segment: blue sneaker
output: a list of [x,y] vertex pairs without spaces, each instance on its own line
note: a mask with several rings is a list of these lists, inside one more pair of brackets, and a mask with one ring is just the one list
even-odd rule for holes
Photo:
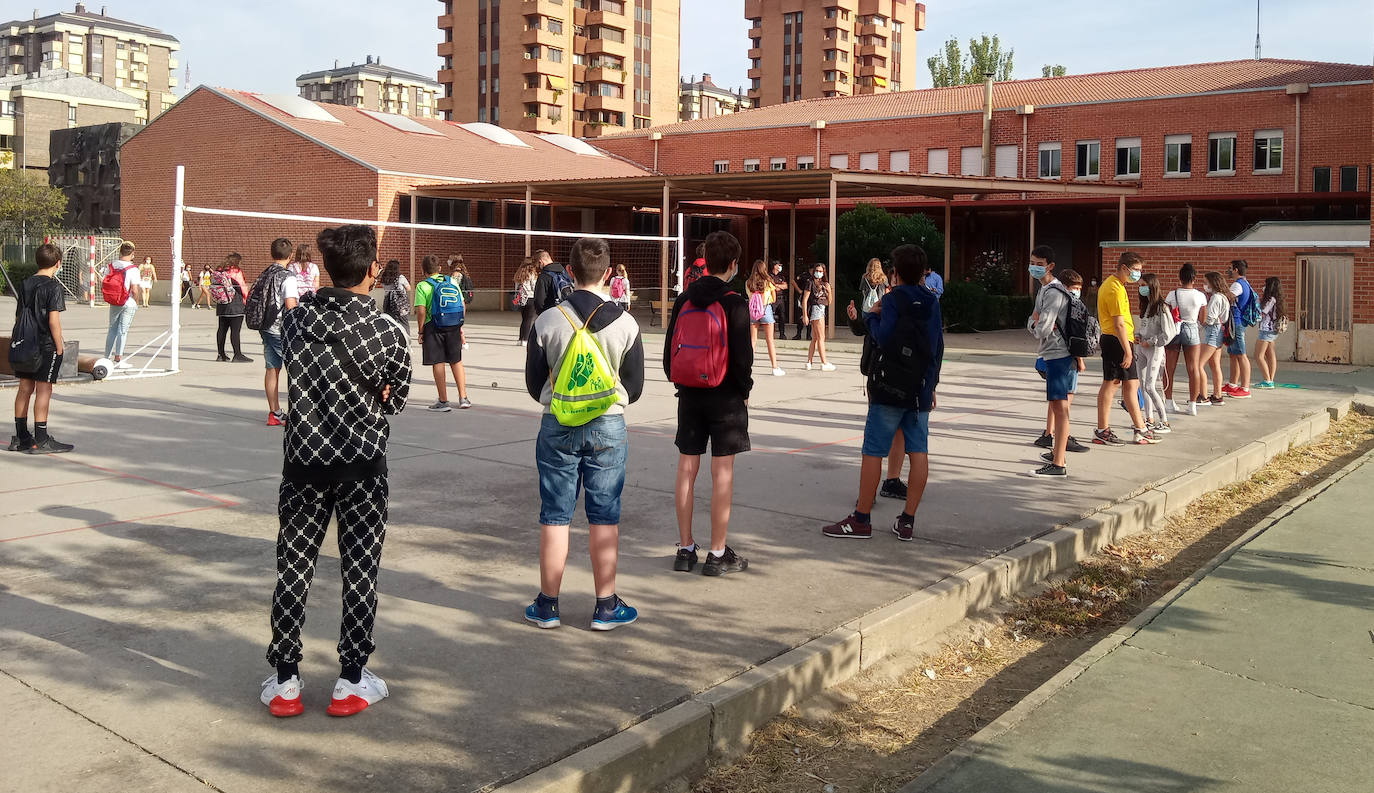
[[596,609],[589,629],[596,631],[608,631],[622,626],[631,624],[637,621],[638,613],[636,609],[630,606],[617,597],[614,609],[604,610],[600,607]]
[[541,594],[525,611],[524,618],[542,629],[553,629],[561,626],[557,600],[547,601]]

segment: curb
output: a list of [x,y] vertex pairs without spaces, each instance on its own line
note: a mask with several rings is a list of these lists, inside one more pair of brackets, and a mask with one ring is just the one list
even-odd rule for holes
[[[1122,626],[1097,643],[995,720],[931,766],[916,779],[899,789],[896,793],[924,793],[966,764],[1018,725],[1097,662],[1110,654],[1155,619],[1162,612],[1242,549],[1283,519],[1364,465],[1374,463],[1374,452],[1369,452],[1350,463],[1318,484],[1279,506],[1174,588],[1147,607],[1128,623]],[[1343,417],[1350,407],[1349,403],[1328,409],[1330,415]]]
[[[1332,421],[1349,413],[1355,400],[1347,397],[1245,446],[1109,506],[1074,523],[1057,528],[856,619],[524,777],[498,787],[504,793],[623,793],[651,790],[677,778],[695,778],[705,773],[711,760],[729,759],[745,752],[752,731],[795,704],[851,678],[893,654],[916,649],[958,623],[1069,568],[1105,546],[1147,530],[1206,493],[1249,477],[1274,457],[1324,434]],[[1191,585],[1192,578],[1084,655],[915,781],[942,768],[941,777],[963,762],[1123,640]],[[1283,506],[1252,531],[1261,531],[1324,489],[1319,486]],[[1196,575],[1203,575],[1234,553],[1235,544]],[[1344,470],[1323,484],[1332,484],[1348,472]],[[920,791],[914,782],[900,793]],[[1237,545],[1253,537],[1249,532]]]

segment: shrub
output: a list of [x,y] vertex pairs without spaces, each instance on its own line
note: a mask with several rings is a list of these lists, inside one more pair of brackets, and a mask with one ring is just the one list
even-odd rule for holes
[[[9,263],[7,262],[3,264],[9,278],[17,288],[23,281],[37,272],[37,267],[35,263],[29,262]],[[7,281],[0,279],[0,291],[6,294],[10,294]]]
[[1022,327],[1033,310],[1034,297],[1019,295],[992,295],[981,283],[957,281],[947,283],[941,306],[945,326],[949,331],[958,332],[987,331]]

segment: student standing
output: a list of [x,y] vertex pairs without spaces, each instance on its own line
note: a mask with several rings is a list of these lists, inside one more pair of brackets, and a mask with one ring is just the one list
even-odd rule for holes
[[774,315],[777,338],[786,340],[786,326],[789,320],[789,300],[790,291],[787,279],[783,274],[781,261],[773,260],[770,265],[769,274],[774,286]]
[[[49,434],[49,413],[53,386],[57,381],[63,363],[64,339],[60,315],[65,309],[64,291],[56,276],[61,267],[60,250],[55,244],[45,243],[35,250],[36,273],[17,286],[16,326],[10,338],[15,341],[21,338],[19,330],[22,316],[27,313],[33,335],[28,341],[35,344],[26,366],[12,361],[14,375],[19,381],[14,406],[16,435],[10,441],[8,449],[33,454],[65,453],[74,450],[74,445],[59,442]],[[35,430],[30,434],[28,423],[31,399]]]
[[264,348],[265,373],[264,378],[264,389],[269,409],[269,415],[266,422],[266,426],[284,426],[287,416],[281,409],[279,395],[280,375],[283,364],[282,320],[285,315],[297,307],[300,296],[300,281],[289,267],[293,249],[291,241],[285,238],[277,238],[271,245],[272,262],[253,285],[256,289],[260,283],[263,288],[272,291],[267,297],[267,313],[271,318],[267,326],[259,329]]
[[[906,483],[900,478],[905,455],[905,443],[902,431],[899,427],[894,436],[887,460],[887,471],[879,490],[878,496],[905,501],[909,492]],[[868,330],[867,319],[876,307],[876,303],[864,314],[851,299],[847,308],[847,315],[852,333],[863,338],[860,366],[860,373],[866,378],[870,375],[878,352],[876,345]],[[891,283],[893,277],[893,268],[889,265],[883,269],[884,283]]]
[[217,292],[222,296],[215,301],[218,326],[216,335],[218,356],[216,361],[227,362],[231,360],[226,354],[226,335],[230,339],[234,353],[232,362],[247,363],[254,360],[241,353],[241,330],[244,320],[247,289],[240,266],[241,256],[235,252],[228,255],[218,270],[212,275],[212,293]]
[[[699,560],[693,534],[694,489],[701,459],[709,443],[712,455],[711,543],[702,571],[704,575],[717,576],[746,569],[749,563],[726,543],[731,509],[735,455],[751,450],[748,429],[748,401],[753,385],[752,371],[753,357],[747,300],[728,288],[737,273],[742,246],[729,232],[720,231],[711,233],[703,244],[706,273],[675,299],[666,332],[663,366],[669,381],[677,384],[678,424],[675,443],[680,453],[675,486],[676,513],[680,537],[673,570],[690,573]],[[708,330],[724,323],[725,339]],[[677,329],[682,322],[682,339]]]
[[404,274],[402,274],[399,260],[393,259],[388,261],[380,276],[380,284],[384,290],[382,312],[396,320],[406,331],[408,338],[410,334],[410,324],[413,313],[410,293],[411,287]]
[[191,299],[193,309],[195,304],[192,286],[192,281],[189,267],[183,263],[180,269],[180,277],[181,291],[178,301],[184,301],[191,297]]
[[[1076,389],[1079,375],[1085,368],[1083,360],[1071,355],[1065,332],[1069,311],[1075,299],[1053,273],[1054,251],[1047,246],[1039,246],[1032,251],[1028,268],[1029,275],[1041,283],[1029,325],[1030,334],[1039,341],[1038,359],[1043,362],[1049,418],[1046,434],[1052,445],[1045,464],[1032,472],[1036,477],[1067,477],[1066,455],[1072,439],[1070,435],[1070,416],[1071,398]],[[1081,277],[1069,269],[1063,277],[1070,277],[1081,286]]]
[[[588,237],[574,243],[569,256],[576,287],[571,297],[536,321],[527,353],[525,376],[528,393],[545,407],[535,448],[541,502],[540,593],[525,612],[525,619],[543,628],[560,627],[559,596],[568,553],[570,525],[580,489],[584,494],[596,601],[591,630],[610,630],[635,622],[639,613],[616,594],[619,525],[628,451],[624,408],[638,400],[643,390],[645,356],[638,325],[620,303],[606,299],[603,286],[610,266],[610,250],[605,240]],[[573,352],[596,361],[589,367],[578,367],[564,358]],[[584,328],[591,338],[580,335]]]
[[521,311],[521,322],[519,328],[517,342],[523,346],[527,345],[528,335],[534,324],[537,314],[534,298],[535,288],[538,272],[531,257],[526,257],[516,272],[514,280],[515,292],[514,304]]
[[1160,376],[1166,359],[1165,346],[1178,334],[1178,327],[1173,318],[1172,308],[1165,304],[1163,290],[1156,275],[1151,273],[1144,275],[1138,291],[1140,299],[1140,322],[1136,329],[1137,341],[1141,360],[1142,385],[1146,397],[1145,424],[1157,434],[1171,433],[1171,427],[1166,415],[1164,398],[1160,385]]
[[796,273],[792,281],[792,288],[795,293],[796,323],[796,333],[792,340],[800,340],[804,329],[808,342],[812,339],[811,327],[805,311],[805,297],[808,292],[812,275],[808,268]]
[[628,311],[631,305],[631,286],[626,267],[622,264],[616,264],[613,268],[609,284],[609,293],[612,300],[621,306],[623,310]]
[[316,241],[333,284],[299,309],[285,315],[283,327],[291,415],[286,430],[278,511],[277,576],[270,617],[272,636],[266,658],[277,672],[262,682],[260,699],[273,716],[286,717],[302,714],[300,664],[305,607],[319,551],[332,517],[336,518],[343,593],[342,621],[337,649],[341,669],[327,712],[331,716],[352,716],[389,695],[388,685],[365,667],[375,649],[373,634],[377,603],[377,580],[388,515],[389,487],[386,452],[389,429],[386,417],[404,410],[412,369],[405,332],[397,322],[378,312],[369,293],[379,275],[374,229],[356,224],[321,231]]
[[197,295],[194,307],[199,308],[203,298],[204,306],[208,309],[214,305],[211,300],[210,289],[213,278],[213,270],[207,263],[203,268],[199,276],[199,294]]
[[1133,439],[1128,442],[1139,445],[1159,443],[1157,436],[1145,425],[1138,401],[1139,377],[1139,364],[1133,353],[1132,344],[1135,336],[1133,315],[1126,289],[1126,283],[1136,284],[1143,275],[1144,259],[1136,253],[1128,251],[1122,254],[1114,273],[1104,280],[1098,292],[1098,314],[1102,330],[1101,345],[1104,373],[1097,401],[1097,428],[1094,433],[1094,443],[1106,445],[1117,445],[1128,443],[1113,432],[1109,424],[1110,410],[1118,389],[1122,390],[1125,406],[1133,425]]
[[[1032,250],[1029,260],[1028,270],[1030,275],[1041,282],[1041,290],[1058,285],[1074,300],[1082,301],[1082,276],[1072,269],[1066,269],[1056,277],[1054,273],[1055,262],[1053,249],[1045,244]],[[1043,434],[1032,444],[1037,447],[1052,450],[1056,447],[1056,415],[1053,400],[1047,400],[1047,417]],[[1082,359],[1076,359],[1076,364],[1069,378],[1066,401],[1070,408],[1078,386],[1079,376],[1086,368]],[[1069,434],[1065,447],[1070,453],[1086,453],[1090,448]],[[1028,330],[1035,336],[1035,327],[1044,315],[1039,309],[1039,294],[1037,294],[1037,305],[1028,321]],[[1049,385],[1049,368],[1042,357],[1037,356],[1036,369],[1047,382],[1047,396]],[[1061,314],[1055,318],[1059,323],[1057,329],[1066,352],[1068,348],[1067,340],[1063,339],[1064,325],[1068,316]]]
[[929,470],[928,447],[929,417],[936,404],[936,393],[943,354],[943,333],[939,302],[934,293],[920,285],[925,259],[924,250],[914,245],[902,245],[892,251],[895,286],[866,317],[869,335],[876,345],[881,360],[869,368],[867,392],[869,404],[864,434],[858,498],[853,512],[846,518],[821,530],[828,537],[868,539],[872,536],[871,514],[876,498],[882,468],[899,427],[902,432],[911,470],[904,510],[893,523],[893,531],[902,542],[914,539],[914,517],[927,483]]
[[[1224,406],[1222,386],[1221,351],[1231,318],[1232,308],[1235,298],[1219,271],[1212,271],[1205,274],[1207,303],[1205,320],[1202,327],[1202,338],[1203,348],[1201,364],[1204,371],[1210,371],[1212,379],[1212,394],[1207,399],[1211,406]],[[1199,394],[1198,404],[1202,402],[1205,394]],[[1206,388],[1205,379],[1202,385]]]
[[1277,364],[1275,345],[1277,337],[1287,322],[1283,293],[1280,278],[1270,277],[1266,279],[1261,300],[1259,329],[1255,353],[1256,362],[1259,366],[1263,380],[1255,387],[1263,389],[1272,389],[1276,387],[1275,383]]
[[1233,279],[1229,288],[1232,299],[1231,333],[1233,338],[1226,350],[1230,358],[1230,380],[1222,389],[1225,396],[1238,399],[1250,398],[1251,365],[1246,350],[1246,327],[1244,319],[1247,312],[1258,299],[1246,277],[1248,265],[1245,260],[1238,259],[1231,262],[1229,272]]
[[110,264],[108,274],[102,284],[102,295],[109,305],[109,324],[105,347],[105,356],[113,360],[115,369],[130,369],[130,365],[122,360],[129,330],[140,301],[141,281],[139,267],[132,262],[135,248],[134,244],[126,241],[121,244],[118,250],[118,260]]
[[460,287],[441,272],[442,266],[437,256],[426,256],[422,262],[422,267],[427,277],[415,286],[415,309],[417,323],[421,329],[422,349],[422,365],[432,367],[437,391],[437,401],[427,408],[430,412],[450,412],[447,384],[448,370],[452,371],[459,396],[459,409],[468,409],[473,406],[467,395],[465,369],[463,363],[462,327],[465,313]]
[[296,276],[299,294],[303,296],[312,293],[320,287],[320,275],[318,266],[313,261],[312,249],[310,245],[303,243],[295,247],[288,269]]
[[[1200,324],[1205,318],[1208,297],[1193,286],[1196,280],[1196,269],[1191,263],[1185,263],[1179,269],[1179,286],[1166,297],[1166,305],[1172,309],[1179,325],[1178,339],[1179,349],[1166,350],[1165,370],[1167,374],[1165,396],[1170,408],[1175,412],[1185,412],[1190,415],[1196,415],[1199,404],[1209,404],[1203,401],[1206,389],[1205,374],[1202,370],[1202,340]],[[1185,408],[1180,411],[1173,397],[1174,374],[1180,352],[1184,358],[1189,387],[1188,401]]]
[[695,253],[695,258],[691,264],[685,268],[683,275],[683,292],[707,273],[705,253],[705,243],[700,243],[697,247]]
[[573,282],[563,266],[554,262],[550,254],[544,250],[536,250],[534,254],[535,263],[539,270],[534,289],[533,301],[536,313],[541,314],[566,299],[574,290]]
[[927,265],[923,278],[924,285],[934,293],[937,299],[942,298],[945,289],[945,285],[942,276]]
[[771,369],[773,376],[785,376],[785,371],[779,367],[773,334],[773,327],[776,321],[775,313],[776,299],[773,282],[768,274],[765,262],[761,259],[755,261],[751,275],[746,284],[749,297],[751,328],[751,350],[761,329],[764,335]]
[[803,313],[809,324],[811,342],[809,346],[806,368],[809,372],[813,367],[813,358],[819,353],[822,371],[834,371],[836,367],[828,362],[825,349],[825,323],[827,312],[832,301],[830,285],[826,278],[826,268],[824,264],[816,263],[811,270],[809,284],[803,299]]
[[152,287],[157,280],[157,273],[151,256],[145,256],[142,263],[139,267],[141,298],[141,306],[148,307],[150,302]]

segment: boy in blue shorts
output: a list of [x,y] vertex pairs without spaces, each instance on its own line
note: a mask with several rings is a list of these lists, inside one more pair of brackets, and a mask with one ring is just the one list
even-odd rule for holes
[[[1073,440],[1069,434],[1071,401],[1077,386],[1079,373],[1085,369],[1084,360],[1071,355],[1064,331],[1071,303],[1075,298],[1072,290],[1081,289],[1082,277],[1072,270],[1064,270],[1057,278],[1047,265],[1053,262],[1053,252],[1042,246],[1032,253],[1030,274],[1042,283],[1029,324],[1029,331],[1039,342],[1037,369],[1043,366],[1048,406],[1047,435],[1050,439],[1050,451],[1041,456],[1045,464],[1030,472],[1037,477],[1062,478],[1067,476],[1066,455]],[[1080,444],[1075,444],[1077,450],[1087,450]]]
[[914,517],[927,482],[929,470],[928,451],[929,416],[936,404],[936,392],[943,354],[942,321],[938,297],[921,283],[927,260],[924,250],[912,244],[893,249],[894,287],[866,318],[867,329],[876,346],[876,353],[866,372],[869,406],[863,441],[859,495],[854,513],[822,530],[829,537],[866,539],[872,536],[871,512],[876,498],[883,467],[898,429],[902,431],[910,466],[907,496],[903,513],[894,522],[893,531],[902,542],[914,539]]

